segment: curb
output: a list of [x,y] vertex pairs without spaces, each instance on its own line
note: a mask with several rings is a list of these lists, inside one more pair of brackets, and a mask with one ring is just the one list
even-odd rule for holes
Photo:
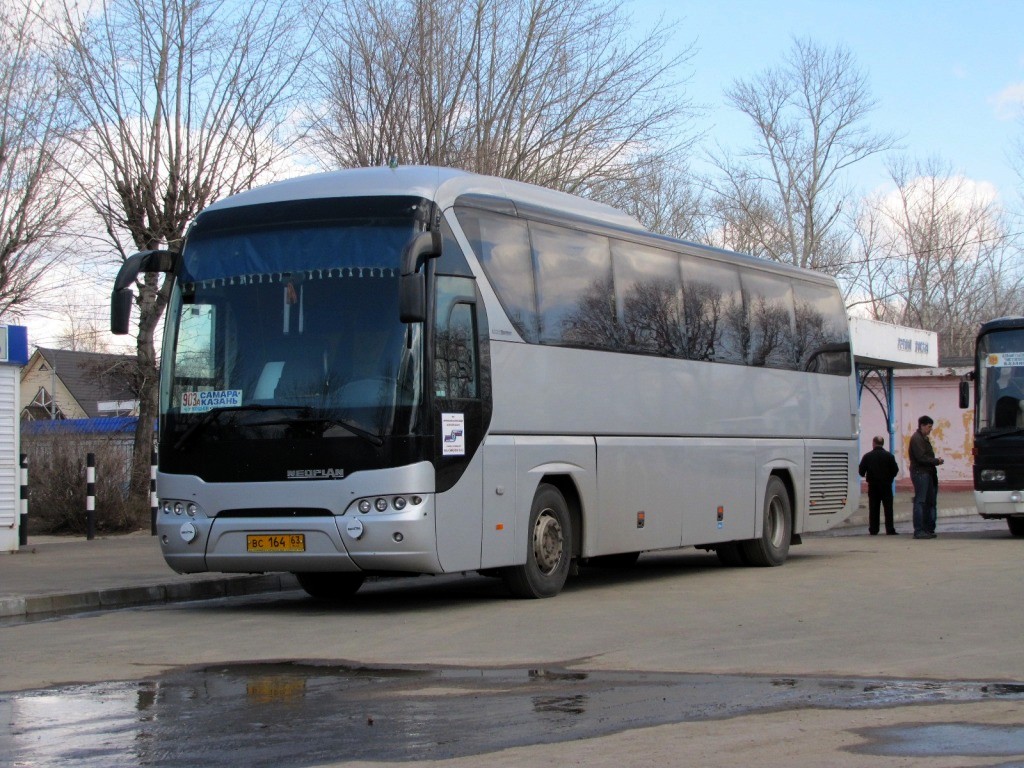
[[188,582],[175,582],[150,586],[111,588],[73,593],[20,597],[0,598],[0,619],[58,616],[108,609],[239,596],[297,589],[299,584],[291,573],[270,574],[210,579]]

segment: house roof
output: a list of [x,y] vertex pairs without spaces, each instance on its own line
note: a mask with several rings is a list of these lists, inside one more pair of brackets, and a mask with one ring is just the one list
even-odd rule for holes
[[53,370],[70,393],[91,419],[99,416],[98,403],[108,401],[127,401],[137,399],[137,394],[132,391],[130,384],[131,378],[129,372],[135,361],[134,356],[113,354],[37,348],[37,352],[49,368]]
[[56,434],[86,434],[90,435],[109,434],[133,434],[138,421],[138,417],[106,417],[100,418],[57,420],[41,420],[26,422],[21,425],[22,434],[28,436]]

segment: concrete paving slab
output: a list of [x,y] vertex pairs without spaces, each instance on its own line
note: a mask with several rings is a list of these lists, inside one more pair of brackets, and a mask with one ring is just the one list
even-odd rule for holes
[[[255,574],[177,574],[164,563],[157,540],[147,532],[97,537],[91,541],[82,537],[48,536],[30,537],[29,544],[15,553],[0,555],[0,620],[87,612],[124,607],[272,592],[299,588],[295,578],[289,573]],[[976,516],[972,492],[944,493],[939,489],[939,515],[941,519]],[[847,534],[867,533],[867,496],[863,494],[858,509],[842,527]],[[912,500],[907,493],[897,493],[894,511],[898,527],[906,533],[912,516]]]

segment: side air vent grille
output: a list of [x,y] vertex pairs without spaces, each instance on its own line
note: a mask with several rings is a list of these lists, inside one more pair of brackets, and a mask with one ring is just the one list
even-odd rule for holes
[[849,456],[844,453],[813,453],[811,461],[809,497],[809,511],[813,514],[828,514],[843,511],[847,502],[849,483]]

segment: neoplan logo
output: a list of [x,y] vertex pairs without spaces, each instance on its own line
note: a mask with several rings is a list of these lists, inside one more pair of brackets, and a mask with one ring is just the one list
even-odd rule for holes
[[339,468],[327,468],[325,469],[295,469],[287,470],[286,476],[288,480],[309,480],[332,479],[339,479],[344,478],[344,470]]

